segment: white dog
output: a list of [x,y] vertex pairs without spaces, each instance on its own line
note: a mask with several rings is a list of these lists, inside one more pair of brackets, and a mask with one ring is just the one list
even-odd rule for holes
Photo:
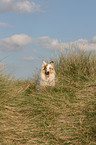
[[51,61],[50,64],[48,64],[44,61],[43,60],[42,67],[42,68],[40,80],[40,86],[43,87],[48,87],[49,86],[54,87],[55,85],[55,76],[54,63],[55,62]]

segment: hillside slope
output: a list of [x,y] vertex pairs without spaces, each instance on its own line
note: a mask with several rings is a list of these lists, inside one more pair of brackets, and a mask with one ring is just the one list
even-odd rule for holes
[[95,145],[96,133],[96,91],[96,55],[89,54],[82,52],[67,54],[65,55],[63,52],[55,62],[56,78],[56,85],[54,89],[47,88],[39,92],[35,92],[36,82],[37,80],[35,79],[31,81],[28,80],[24,81],[17,80],[13,81],[8,79],[10,78],[4,76],[1,69],[0,78],[0,144],[8,144],[12,145],[17,144],[35,144],[39,145],[40,144],[45,145],[49,144],[66,145],[79,145],[77,144],[86,145]]

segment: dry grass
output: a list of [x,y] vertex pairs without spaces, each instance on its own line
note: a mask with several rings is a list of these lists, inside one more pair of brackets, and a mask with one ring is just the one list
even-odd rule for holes
[[70,55],[65,55],[62,53],[58,60],[55,61],[56,79],[56,87],[53,89],[47,89],[40,92],[36,92],[35,89],[36,83],[36,79],[32,81],[20,81],[16,80],[14,81],[10,80],[1,73],[0,78],[0,144],[16,145],[18,144],[22,145],[23,144],[29,144],[27,145],[34,144],[38,145],[40,144],[45,145],[49,144],[55,145],[53,144],[62,145],[86,145],[90,144],[91,145],[95,145],[96,133],[96,91],[96,57],[91,54],[83,53],[73,53]]

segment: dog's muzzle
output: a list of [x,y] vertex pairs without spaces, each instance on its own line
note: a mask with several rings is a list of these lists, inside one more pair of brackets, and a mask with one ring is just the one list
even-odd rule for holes
[[48,79],[49,77],[49,71],[48,71],[46,73],[45,71],[45,75],[47,76]]

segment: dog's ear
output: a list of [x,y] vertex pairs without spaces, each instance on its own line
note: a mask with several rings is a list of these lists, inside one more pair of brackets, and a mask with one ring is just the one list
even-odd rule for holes
[[47,62],[43,61],[42,65],[43,69],[44,67],[46,64],[46,63]]
[[50,63],[52,66],[53,68],[54,66],[54,62],[52,60]]

